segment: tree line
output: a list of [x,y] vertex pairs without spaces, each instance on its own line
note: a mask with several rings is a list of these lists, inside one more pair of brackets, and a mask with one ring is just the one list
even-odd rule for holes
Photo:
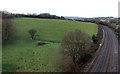
[[36,18],[40,18],[53,19],[64,19],[62,20],[66,19],[62,16],[60,16],[52,15],[48,13],[34,14],[29,14],[31,13],[27,14],[16,14],[5,11],[1,11],[3,15],[3,18],[9,18],[22,17],[27,17]]

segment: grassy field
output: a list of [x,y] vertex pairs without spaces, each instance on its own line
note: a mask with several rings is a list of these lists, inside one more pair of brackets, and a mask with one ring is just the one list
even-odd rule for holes
[[[61,49],[59,49],[61,41],[64,35],[71,31],[74,31],[75,29],[79,29],[87,33],[91,36],[94,34],[97,34],[98,28],[97,30],[97,25],[92,23],[88,23],[72,21],[63,20],[47,19],[28,18],[16,18],[11,20],[13,22],[15,29],[14,34],[11,40],[8,40],[3,46],[3,71],[6,72],[13,72],[17,70],[33,70],[43,72],[60,72],[65,70],[61,68],[60,67],[58,63],[58,62],[60,58],[59,51]],[[36,40],[29,40],[30,36],[28,32],[29,29],[36,29],[37,31],[37,35],[40,35],[36,37]],[[39,42],[43,42],[47,44],[42,46],[37,46],[38,41]]]

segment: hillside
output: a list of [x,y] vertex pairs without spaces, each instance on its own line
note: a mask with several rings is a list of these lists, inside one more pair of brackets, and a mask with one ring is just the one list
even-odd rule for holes
[[28,30],[31,29],[35,29],[39,32],[36,34],[40,35],[39,38],[47,40],[56,40],[60,41],[65,34],[76,29],[79,29],[87,33],[92,36],[93,34],[97,34],[97,25],[92,23],[77,22],[73,21],[62,20],[48,19],[44,19],[28,18],[17,18],[12,20],[14,24],[16,27],[16,36],[20,36],[18,37],[22,38],[20,37],[25,38],[29,37]]
[[[97,34],[98,28],[97,30],[97,25],[93,23],[78,22],[74,21],[62,20],[51,19],[47,19],[29,18],[16,18],[11,20],[12,21],[15,28],[14,34],[11,40],[7,41],[3,47],[3,72],[7,72],[19,70],[33,70],[43,72],[60,72],[65,70],[63,69],[61,69],[58,64],[57,64],[60,58],[59,52],[60,48],[59,49],[61,41],[64,35],[71,31],[74,31],[75,29],[79,29],[87,33],[91,36],[94,34]],[[28,32],[29,29],[36,29],[37,31],[37,35],[36,40],[29,40],[30,36]],[[40,46],[37,45],[38,42],[42,42],[47,44],[46,45]]]

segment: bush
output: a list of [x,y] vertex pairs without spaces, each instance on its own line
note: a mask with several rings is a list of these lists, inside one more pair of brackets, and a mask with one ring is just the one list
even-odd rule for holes
[[37,32],[35,29],[31,29],[28,31],[31,36],[32,39],[34,39],[35,35]]

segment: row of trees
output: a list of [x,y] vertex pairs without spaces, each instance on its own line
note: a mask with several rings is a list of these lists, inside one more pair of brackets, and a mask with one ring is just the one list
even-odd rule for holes
[[10,13],[6,11],[1,11],[3,16],[3,18],[8,18],[21,17],[26,17],[37,18],[41,18],[54,19],[64,19],[62,20],[66,19],[62,16],[50,15],[49,13],[35,14],[16,14]]
[[24,17],[28,17],[37,18],[41,18],[54,19],[64,19],[62,20],[66,19],[62,16],[60,17],[61,16],[51,15],[48,13],[43,13],[38,15],[36,14],[30,14],[24,15]]
[[120,21],[116,19],[111,19],[104,21],[100,21],[100,19],[89,19],[85,18],[87,19],[76,19],[76,21],[85,22],[89,22],[103,25],[107,26],[113,29],[116,29],[118,24],[119,22],[120,24]]
[[84,18],[86,19],[77,19],[74,21],[86,22],[97,23],[97,24],[101,21],[98,19],[90,19]]

